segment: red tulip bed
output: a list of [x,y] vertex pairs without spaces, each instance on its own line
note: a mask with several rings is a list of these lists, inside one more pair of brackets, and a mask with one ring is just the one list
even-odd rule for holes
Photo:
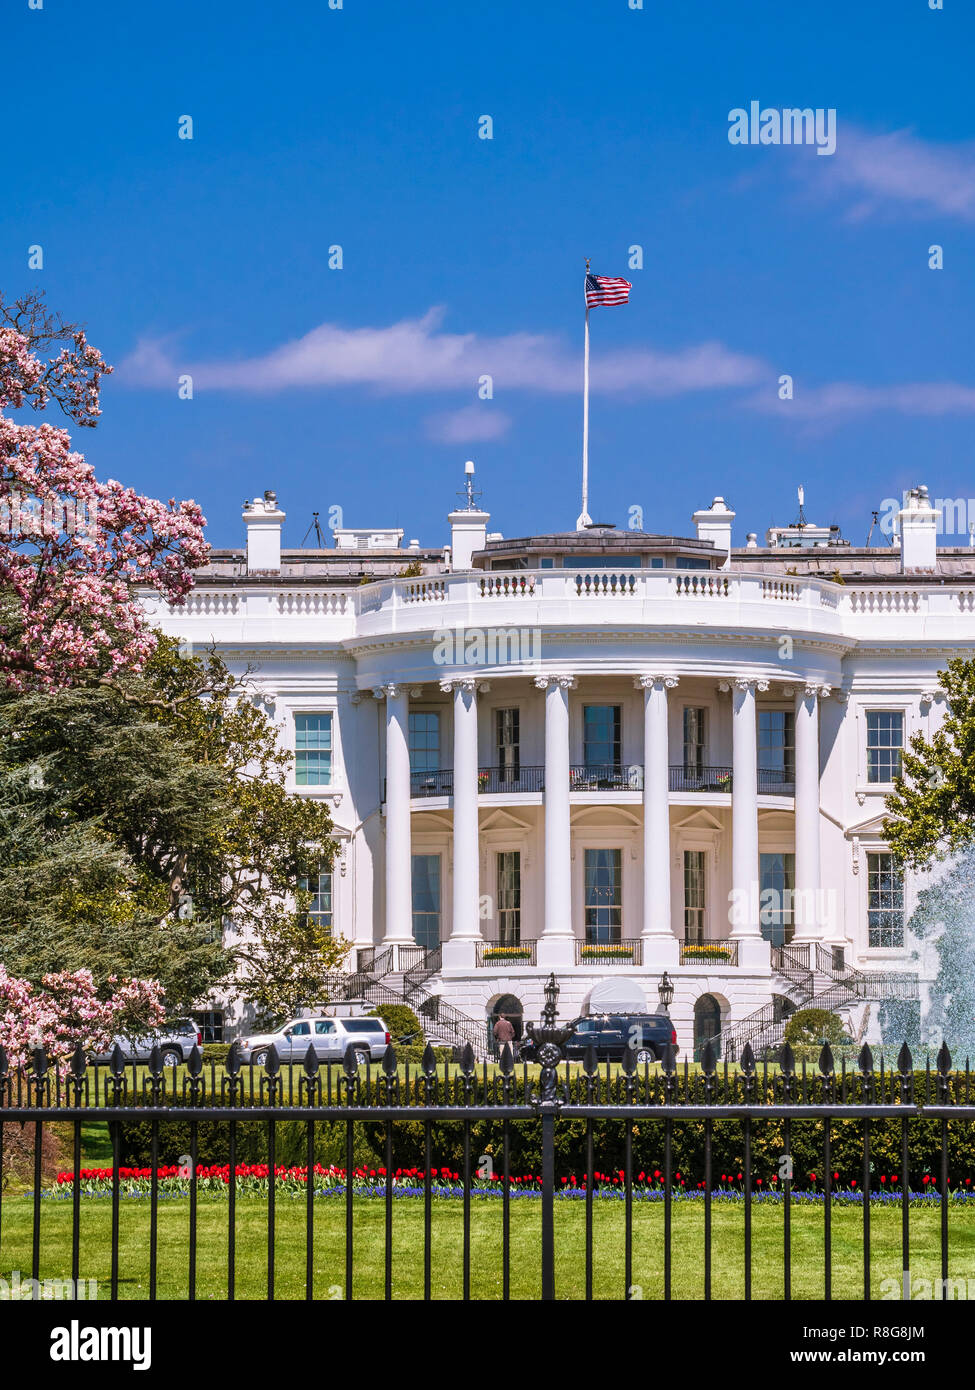
[[[266,1164],[236,1166],[237,1196],[268,1197],[271,1172]],[[357,1197],[385,1196],[387,1185],[386,1169],[358,1167],[352,1171],[352,1190]],[[119,1167],[119,1195],[128,1198],[148,1197],[152,1187],[152,1169]],[[306,1196],[308,1173],[306,1167],[276,1167],[274,1174],[276,1196]],[[187,1169],[172,1165],[157,1169],[157,1189],[159,1196],[180,1197],[189,1194],[190,1181]],[[312,1172],[317,1196],[343,1196],[346,1191],[346,1170],[316,1164]],[[632,1195],[636,1201],[663,1201],[665,1192],[662,1171],[641,1171],[633,1174]],[[230,1186],[230,1166],[198,1166],[197,1193],[225,1196]],[[111,1197],[113,1186],[113,1168],[80,1169],[80,1193],[94,1197]],[[423,1197],[425,1173],[420,1167],[393,1170],[392,1193],[397,1198]],[[461,1197],[464,1190],[461,1174],[446,1167],[431,1168],[431,1191],[436,1198]],[[712,1200],[741,1203],[745,1196],[743,1172],[715,1174]],[[612,1173],[594,1172],[593,1197],[622,1200],[625,1195],[625,1174],[619,1169]],[[823,1174],[810,1173],[793,1183],[792,1201],[822,1203],[825,1197]],[[900,1178],[891,1173],[875,1176],[870,1196],[873,1203],[901,1203]],[[857,1178],[843,1183],[838,1172],[832,1175],[830,1198],[835,1203],[862,1204],[863,1196]],[[541,1175],[523,1174],[509,1176],[509,1195],[516,1198],[538,1198],[541,1194]],[[782,1202],[782,1184],[776,1175],[753,1179],[752,1198],[758,1202]],[[472,1196],[500,1198],[504,1184],[500,1174],[484,1175],[474,1171],[471,1182]],[[563,1200],[584,1200],[586,1193],[586,1177],[572,1174],[556,1179],[556,1197]],[[675,1173],[671,1190],[675,1200],[703,1200],[705,1184]],[[911,1206],[941,1201],[934,1177],[925,1174],[918,1189],[908,1192]],[[61,1172],[45,1197],[72,1197],[76,1178],[72,1172]],[[971,1178],[949,1184],[949,1200],[964,1203],[974,1196]]]

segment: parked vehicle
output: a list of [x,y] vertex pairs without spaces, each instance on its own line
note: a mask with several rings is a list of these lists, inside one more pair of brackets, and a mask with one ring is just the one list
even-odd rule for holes
[[196,1021],[191,1018],[177,1018],[164,1023],[158,1035],[132,1039],[121,1035],[114,1037],[107,1051],[96,1056],[94,1061],[103,1063],[109,1062],[115,1046],[119,1047],[126,1061],[148,1062],[154,1047],[159,1046],[163,1066],[172,1067],[184,1064],[188,1059],[195,1045],[203,1053],[203,1035]]
[[348,1048],[352,1045],[358,1065],[381,1060],[391,1040],[390,1034],[382,1019],[373,1017],[292,1019],[277,1031],[262,1033],[240,1040],[238,1046],[245,1061],[259,1066],[265,1063],[273,1045],[279,1058],[284,1063],[303,1061],[311,1044],[320,1060],[343,1061]]
[[[630,1014],[596,1015],[581,1017],[574,1021],[572,1034],[563,1046],[563,1058],[572,1061],[581,1061],[591,1046],[600,1064],[607,1061],[619,1062],[631,1047],[639,1064],[663,1060],[667,1043],[672,1043],[678,1052],[676,1032],[669,1015],[661,1013],[649,1014]],[[536,1048],[530,1036],[520,1044],[520,1058],[527,1061],[536,1061]]]

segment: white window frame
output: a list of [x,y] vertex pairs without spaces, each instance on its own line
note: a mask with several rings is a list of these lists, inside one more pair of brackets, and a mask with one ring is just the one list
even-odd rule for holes
[[[296,698],[287,698],[288,734],[289,748],[293,761],[289,769],[286,783],[287,791],[312,798],[329,798],[342,793],[345,787],[344,762],[342,751],[341,728],[337,698]],[[330,717],[332,741],[331,779],[328,783],[307,785],[297,783],[297,718],[305,715],[326,715]]]
[[901,715],[903,731],[902,751],[909,748],[910,739],[915,729],[915,708],[904,703],[903,698],[886,700],[881,697],[876,699],[865,698],[858,703],[856,714],[857,761],[855,793],[859,799],[868,796],[886,797],[891,791],[893,783],[873,782],[868,781],[867,753],[867,715],[871,713],[895,713]]

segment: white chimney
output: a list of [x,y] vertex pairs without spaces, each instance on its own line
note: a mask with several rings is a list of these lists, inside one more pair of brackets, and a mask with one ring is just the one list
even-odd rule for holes
[[937,565],[937,528],[938,512],[931,504],[926,485],[920,485],[909,492],[906,505],[898,514],[901,543],[901,572],[935,571]]
[[470,570],[473,552],[484,549],[486,543],[487,529],[490,514],[480,510],[475,506],[474,477],[474,463],[468,460],[465,464],[465,492],[468,505],[466,509],[453,511],[447,516],[451,527],[451,567],[453,571]]
[[245,502],[242,517],[247,529],[247,541],[246,552],[248,572],[281,572],[281,528],[286,514],[279,510],[275,492],[266,490],[263,497]]
[[732,540],[732,524],[736,515],[726,504],[721,496],[714,498],[710,508],[695,512],[692,519],[695,525],[698,539],[712,542],[716,550],[723,555],[722,569],[730,566],[730,552]]

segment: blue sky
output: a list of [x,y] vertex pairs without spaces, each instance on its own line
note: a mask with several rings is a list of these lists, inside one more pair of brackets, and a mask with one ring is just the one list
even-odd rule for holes
[[[583,258],[598,272],[633,280],[629,306],[592,311],[591,514],[621,525],[639,504],[648,530],[687,534],[690,514],[720,492],[737,509],[736,538],[794,518],[796,485],[805,484],[807,515],[863,543],[873,507],[920,481],[937,497],[974,497],[975,136],[970,71],[975,15],[967,0],[887,0],[683,5],[623,0],[434,0],[415,6],[396,0],[291,1],[105,0],[7,0],[3,21],[9,157],[0,216],[0,286],[9,297],[38,288],[116,364],[99,426],[76,440],[99,471],[156,496],[193,497],[203,505],[214,545],[241,544],[240,502],[272,486],[288,514],[284,543],[299,544],[315,509],[340,508],[344,525],[399,525],[426,544],[442,544],[466,458],[474,457],[491,525],[509,535],[573,527],[579,507]],[[764,107],[836,108],[837,151],[730,145],[728,112],[756,100]],[[794,400],[778,401],[778,377],[794,377]],[[178,399],[178,376],[193,375],[193,400]],[[481,374],[494,376],[493,400],[477,399]],[[944,270],[929,269],[928,247],[944,246]],[[630,246],[643,246],[644,269],[628,271]],[[43,246],[43,270],[27,269],[31,245]],[[480,116],[492,116],[494,139],[478,139]],[[193,140],[177,138],[182,115],[193,117]],[[338,244],[344,268],[328,269],[328,247]]]

